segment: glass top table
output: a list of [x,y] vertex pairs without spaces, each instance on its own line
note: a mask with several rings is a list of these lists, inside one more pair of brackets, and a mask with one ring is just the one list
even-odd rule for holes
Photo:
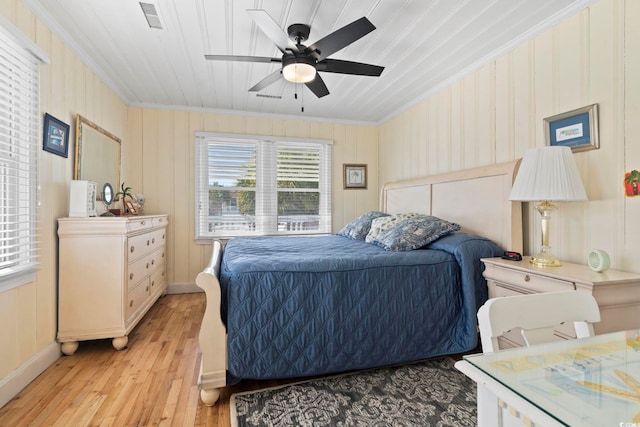
[[558,421],[560,425],[577,426],[640,426],[640,329],[599,335],[584,339],[561,341],[528,347],[500,351],[496,353],[464,356],[464,360]]

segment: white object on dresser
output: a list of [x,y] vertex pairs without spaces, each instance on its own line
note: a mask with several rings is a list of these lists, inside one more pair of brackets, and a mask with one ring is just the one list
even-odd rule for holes
[[118,350],[125,348],[128,341],[128,335],[157,299],[166,292],[166,230],[168,223],[167,214],[129,217],[69,218],[58,218],[59,254],[58,312],[58,327],[57,340],[62,343],[62,353],[72,355],[78,347],[78,341],[113,337],[112,344]]
[[83,180],[73,180],[70,184],[69,211],[69,217],[93,217],[97,216],[96,200],[97,194],[97,184],[94,182]]
[[594,271],[599,272],[603,272],[607,270],[610,266],[610,259],[608,254],[605,250],[596,249],[591,251],[587,258],[587,263],[590,268]]
[[[535,293],[574,290],[591,293],[598,303],[601,315],[601,322],[594,324],[595,333],[598,334],[636,328],[640,328],[640,275],[622,271],[610,270],[600,273],[592,271],[588,266],[564,262],[558,267],[537,267],[529,262],[530,257],[523,257],[522,261],[513,261],[496,258],[481,259],[485,265],[484,276],[487,280],[489,298]],[[519,330],[513,330],[499,338],[500,348],[506,348],[524,346],[524,342]],[[570,324],[556,329],[555,336],[565,339],[575,338],[575,334]],[[539,314],[544,317],[544,311]]]

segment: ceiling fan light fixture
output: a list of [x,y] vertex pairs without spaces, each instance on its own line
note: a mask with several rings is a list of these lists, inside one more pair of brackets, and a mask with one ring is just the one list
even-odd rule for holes
[[313,59],[305,57],[294,57],[296,56],[283,59],[283,64],[282,73],[284,78],[288,81],[295,83],[307,83],[313,81],[316,76],[316,69]]

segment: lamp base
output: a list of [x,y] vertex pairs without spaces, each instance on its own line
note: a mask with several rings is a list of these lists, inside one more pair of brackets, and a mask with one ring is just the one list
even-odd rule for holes
[[530,263],[539,267],[557,267],[562,265],[560,261],[551,253],[549,247],[542,247],[539,253],[530,259]]

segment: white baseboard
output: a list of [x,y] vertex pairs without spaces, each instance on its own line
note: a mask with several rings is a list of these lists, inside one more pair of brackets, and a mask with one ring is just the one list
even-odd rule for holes
[[185,282],[181,283],[174,283],[169,285],[167,289],[167,294],[176,294],[193,293],[197,293],[204,292],[204,290],[200,288],[193,282]]
[[6,377],[0,380],[0,408],[5,405],[38,376],[56,361],[61,355],[60,344],[56,342],[52,342],[39,352],[37,353]]

